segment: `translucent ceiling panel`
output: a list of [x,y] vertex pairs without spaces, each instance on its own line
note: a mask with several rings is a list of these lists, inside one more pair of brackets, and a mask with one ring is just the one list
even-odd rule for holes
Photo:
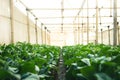
[[[74,25],[73,26],[73,21],[74,23],[80,23],[80,28],[82,23],[84,23],[86,26],[87,22],[87,17],[88,15],[89,21],[89,26],[90,24],[89,28],[91,26],[95,26],[96,20],[96,0],[23,0],[19,0],[22,2],[30,9],[31,9],[31,12],[37,16],[35,17],[38,17],[40,22],[44,23],[44,27],[45,26],[52,30],[56,30],[60,31],[61,27],[62,17],[61,13],[62,7],[63,7],[63,22],[65,26],[63,26],[67,28],[63,29],[66,30],[69,26],[71,27],[78,26],[78,24]],[[98,22],[100,27],[102,27],[104,26],[113,24],[113,14],[113,10],[109,8],[113,8],[113,0],[98,0],[98,9],[99,7],[98,15],[98,19],[99,17]],[[118,21],[120,22],[119,15],[120,17],[120,7],[119,3],[120,5],[120,0],[116,0],[119,2],[117,2],[118,10],[117,9],[118,17]],[[79,22],[78,21],[78,11],[79,13]],[[87,10],[89,10],[89,14],[87,15]],[[63,1],[63,6],[62,5],[61,2]],[[83,8],[82,10],[81,8],[83,4]],[[84,6],[83,3],[84,1],[85,1]],[[88,1],[88,7],[87,5],[87,1]],[[110,17],[111,15],[112,17]],[[90,9],[87,9],[88,8]],[[101,23],[103,24],[100,24]],[[67,24],[67,27],[66,26]],[[56,28],[53,28],[54,27]],[[69,31],[69,28],[68,29]]]
[[60,8],[61,6],[60,2],[61,4],[61,0],[21,0],[25,5],[31,9],[34,8]]

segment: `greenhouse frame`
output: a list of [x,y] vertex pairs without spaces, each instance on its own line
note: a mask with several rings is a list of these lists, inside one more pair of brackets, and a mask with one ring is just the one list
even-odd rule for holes
[[[78,44],[97,43],[101,43],[113,45],[114,44],[120,44],[119,33],[119,0],[116,2],[113,0],[100,0],[102,1],[96,0],[90,1],[85,0],[77,1],[79,0],[71,1],[73,0],[67,1],[61,0],[57,1],[53,1],[55,5],[52,6],[52,2],[48,4],[46,3],[49,6],[39,6],[45,4],[45,1],[41,2],[34,1],[20,0],[6,0],[8,1],[1,0],[1,16],[0,14],[1,19],[0,24],[5,27],[3,28],[2,26],[0,30],[1,34],[0,41],[2,43],[11,43],[20,41],[21,42],[27,42],[43,44],[60,45],[71,45]],[[93,6],[92,2],[93,3],[95,4]],[[33,4],[33,5],[30,4],[34,3]],[[6,24],[3,23],[8,23]]]
[[120,80],[120,0],[0,0],[0,80]]

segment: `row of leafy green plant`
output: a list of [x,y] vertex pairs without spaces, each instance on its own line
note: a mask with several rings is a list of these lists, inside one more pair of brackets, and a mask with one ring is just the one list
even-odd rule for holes
[[58,61],[59,57],[60,47],[55,46],[43,45],[33,44],[27,43],[23,43],[19,42],[15,44],[4,45],[0,45],[0,80],[56,80],[57,76],[58,66]]
[[63,50],[63,55],[64,63],[66,70],[66,80],[120,80],[120,46],[113,46],[101,44],[93,45],[95,44],[87,44],[89,45],[84,45],[68,46],[64,46],[62,50]]

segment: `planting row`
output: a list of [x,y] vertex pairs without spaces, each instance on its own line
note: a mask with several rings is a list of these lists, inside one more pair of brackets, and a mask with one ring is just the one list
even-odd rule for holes
[[120,80],[120,47],[118,46],[112,46],[100,44],[96,45],[92,44],[87,44],[89,45],[84,45],[68,46],[64,46],[63,49],[63,53],[64,63],[66,70],[66,80]]
[[28,43],[23,43],[19,42],[15,44],[3,45],[0,46],[0,80],[56,80],[57,76],[58,66],[59,55],[60,51],[60,47],[54,46],[45,45],[41,45],[33,44],[35,45]]
[[[0,45],[0,80],[57,80],[58,78],[58,63],[59,59],[60,47],[55,46],[43,45],[33,44],[27,43],[23,43],[19,42],[15,44],[4,45]],[[120,78],[120,47],[118,46],[112,46],[100,44],[96,45],[92,44],[87,44],[89,45],[84,45],[68,46],[64,46],[62,50],[64,62],[64,65],[66,70],[65,74],[66,80],[119,80]]]

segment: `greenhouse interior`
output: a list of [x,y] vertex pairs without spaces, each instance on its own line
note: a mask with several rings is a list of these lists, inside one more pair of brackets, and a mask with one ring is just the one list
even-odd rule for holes
[[120,0],[0,0],[0,80],[120,80],[120,23]]

